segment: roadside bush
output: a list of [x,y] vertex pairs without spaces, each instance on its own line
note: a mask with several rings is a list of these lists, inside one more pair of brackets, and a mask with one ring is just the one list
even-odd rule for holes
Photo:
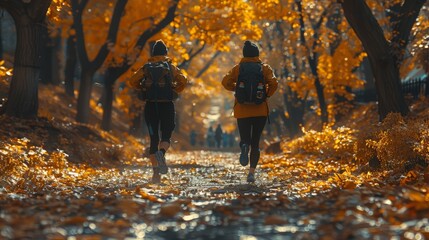
[[309,131],[303,130],[304,134],[302,137],[286,142],[282,143],[282,148],[283,152],[292,154],[306,154],[317,155],[319,159],[325,159],[332,158],[344,160],[354,160],[360,165],[367,165],[385,170],[391,170],[402,172],[409,170],[417,164],[427,166],[429,158],[429,121],[422,118],[408,118],[404,119],[399,113],[390,113],[382,123],[376,124],[369,126],[363,126],[359,129],[353,129],[346,127],[333,128],[332,126],[327,126],[320,132],[312,130]]
[[325,157],[336,157],[340,159],[351,158],[353,151],[353,147],[356,140],[356,131],[352,129],[347,127],[343,127],[333,128],[330,126],[325,126],[323,131],[319,132],[313,130],[307,131],[303,128],[304,135],[301,137],[291,141],[286,144],[282,146],[285,151],[288,150],[293,152],[291,153],[303,153],[317,155],[322,155]]
[[364,164],[368,163],[374,159],[378,160],[382,169],[387,170],[396,170],[403,171],[419,162],[426,161],[429,159],[429,139],[428,122],[423,120],[415,119],[407,121],[398,113],[390,113],[382,123],[368,131],[363,132],[359,135],[354,148],[355,154],[355,158],[359,163]]

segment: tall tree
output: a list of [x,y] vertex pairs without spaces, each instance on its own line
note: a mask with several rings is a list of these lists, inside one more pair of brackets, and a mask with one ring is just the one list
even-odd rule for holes
[[5,9],[13,18],[16,26],[17,36],[17,41],[15,53],[13,74],[6,106],[5,113],[11,116],[23,118],[32,118],[37,117],[38,107],[38,83],[40,71],[40,66],[42,31],[45,26],[45,22],[46,14],[51,3],[51,0],[15,1],[0,0],[0,7]]
[[105,130],[110,130],[111,126],[112,107],[112,103],[114,98],[114,94],[113,87],[117,79],[130,69],[132,65],[136,62],[137,58],[148,41],[151,38],[157,34],[163,29],[167,27],[174,19],[179,0],[174,0],[168,9],[164,17],[158,22],[153,24],[143,31],[142,31],[133,47],[133,56],[130,58],[127,54],[123,55],[122,59],[120,60],[120,64],[112,65],[107,68],[104,80],[104,90],[103,115],[101,127]]
[[0,52],[0,58],[3,58],[3,50],[4,52],[3,47],[3,22],[1,20],[2,20],[1,18],[3,18],[3,16],[0,16]]
[[79,90],[76,120],[83,123],[89,123],[90,109],[89,105],[92,91],[93,77],[96,71],[102,66],[110,51],[109,47],[115,44],[121,18],[128,0],[118,0],[115,5],[111,19],[107,36],[105,41],[100,48],[94,59],[90,59],[86,46],[83,25],[83,14],[89,0],[72,0],[73,20],[73,26],[76,32],[76,37],[78,54],[82,69]]
[[66,62],[64,71],[65,91],[68,96],[74,97],[74,80],[77,63],[78,63],[77,60],[76,39],[74,35],[70,35],[67,39],[66,44]]
[[393,5],[391,10],[396,13],[391,17],[396,18],[392,21],[392,33],[390,39],[387,40],[383,31],[365,0],[342,0],[341,4],[346,18],[360,40],[368,55],[374,75],[378,102],[378,111],[380,120],[382,120],[391,112],[398,112],[404,115],[408,113],[409,109],[402,94],[400,82],[399,68],[404,56],[405,49],[408,43],[411,30],[426,0],[412,0],[398,1],[398,4]]
[[40,77],[40,82],[47,84],[59,85],[61,82],[59,71],[60,69],[60,62],[59,55],[62,50],[61,45],[61,38],[58,33],[52,34],[47,27],[43,32],[43,38],[42,63]]
[[275,117],[277,115],[283,122],[284,127],[287,129],[287,134],[292,138],[300,134],[301,132],[301,125],[304,121],[305,106],[309,91],[301,98],[298,93],[287,84],[289,82],[297,82],[299,79],[297,74],[300,70],[297,64],[299,55],[289,51],[289,48],[294,49],[292,33],[294,29],[288,21],[274,19],[270,27],[264,29],[264,40],[262,44],[266,46],[268,57],[272,62],[270,64],[273,68],[277,77],[283,84],[279,84],[279,92],[282,96],[277,100],[278,104],[273,109]]
[[[64,80],[65,90],[66,94],[74,98],[74,83],[77,61],[76,36],[76,32],[73,28],[73,18],[71,2],[70,0],[53,0],[49,12],[48,10],[49,24],[49,36],[53,39],[55,39],[53,46],[52,56],[50,58],[55,61],[48,63],[52,68],[53,84],[59,84]],[[66,40],[65,51],[62,43],[65,38]],[[64,70],[61,65],[63,63],[59,60],[64,60]],[[63,70],[63,74],[59,71]],[[65,79],[61,79],[63,75]]]
[[319,37],[320,33],[319,32],[323,21],[329,9],[325,8],[325,9],[316,23],[311,23],[314,32],[312,37],[314,42],[312,46],[310,47],[307,42],[305,35],[305,29],[303,12],[302,5],[302,1],[296,1],[299,15],[300,15],[299,21],[300,23],[300,39],[303,46],[305,46],[308,52],[308,56],[307,57],[310,69],[314,77],[314,86],[315,86],[320,109],[321,117],[322,124],[326,124],[328,121],[328,112],[326,100],[324,94],[324,87],[320,80],[317,67],[318,67],[319,54],[316,50],[319,46],[320,42]]
[[[185,62],[199,65],[200,58],[191,60],[197,53],[200,57],[208,51],[199,51],[205,49],[204,45],[213,47],[213,49],[227,51],[229,42],[232,35],[245,35],[246,37],[259,37],[252,21],[254,17],[252,10],[249,4],[242,1],[220,1],[214,0],[204,1],[204,9],[200,0],[183,1],[171,0],[162,1],[148,2],[148,8],[155,9],[152,11],[140,12],[134,13],[138,8],[127,9],[127,14],[124,18],[123,22],[128,24],[125,30],[129,29],[133,34],[122,32],[121,36],[114,48],[109,69],[119,69],[123,65],[133,64],[135,69],[127,67],[127,69],[135,70],[143,65],[149,56],[146,51],[139,55],[140,49],[135,47],[135,43],[143,43],[158,38],[162,38],[169,48],[169,55],[175,63]],[[152,34],[146,34],[155,31],[162,22],[168,24],[156,35],[152,35],[151,39],[143,40],[142,36],[146,38]],[[119,96],[124,97],[122,103],[127,102],[124,106],[130,106],[129,97],[125,97],[127,89]],[[103,126],[109,127],[108,121],[111,121],[107,110],[103,118],[105,122]],[[194,76],[198,73],[193,74],[195,68],[192,67],[185,71],[190,76]],[[119,78],[124,79],[120,74],[111,79],[113,80]],[[142,29],[150,30],[141,35]],[[107,91],[110,91],[109,84],[106,83]],[[139,36],[139,39],[134,40],[132,36]],[[167,20],[159,19],[165,16]],[[177,4],[177,10],[173,11]],[[175,13],[165,15],[168,12]],[[138,18],[132,17],[137,14]],[[172,14],[173,18],[167,17]],[[145,44],[144,47],[151,47]],[[192,81],[199,81],[192,78]],[[130,2],[130,6],[134,5]]]

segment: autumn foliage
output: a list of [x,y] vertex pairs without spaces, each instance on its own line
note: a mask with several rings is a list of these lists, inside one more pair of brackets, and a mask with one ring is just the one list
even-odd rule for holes
[[[359,127],[352,128],[343,126],[327,126],[320,132],[311,130],[309,131],[303,130],[304,135],[294,140],[283,142],[282,147],[287,156],[292,156],[296,158],[298,156],[306,158],[310,160],[315,159],[323,161],[337,161],[345,163],[355,170],[348,170],[349,174],[354,171],[363,172],[371,170],[381,171],[385,177],[391,181],[402,184],[406,184],[411,182],[423,184],[428,178],[427,168],[429,161],[428,148],[429,150],[427,126],[428,128],[427,115],[422,107],[427,104],[427,100],[422,100],[412,105],[416,110],[414,116],[405,118],[398,114],[389,114],[387,118],[382,122],[378,124],[367,124],[367,119],[357,123]],[[341,180],[340,176],[337,180]]]
[[[405,97],[411,114],[390,113],[380,122],[376,102],[356,102],[356,91],[365,90],[372,81],[372,74],[365,65],[368,55],[339,4],[334,1],[254,0],[242,1],[194,0],[124,1],[73,1],[53,0],[47,14],[47,27],[50,38],[59,40],[56,53],[63,64],[72,58],[64,53],[64,41],[70,40],[87,56],[82,66],[88,71],[85,91],[85,123],[75,122],[78,100],[64,92],[63,85],[38,84],[38,118],[22,119],[0,114],[0,238],[39,238],[62,239],[73,236],[79,239],[128,238],[177,238],[188,239],[242,237],[243,232],[269,238],[275,236],[280,239],[292,236],[302,239],[400,238],[419,239],[429,238],[427,217],[429,213],[429,131],[428,96]],[[211,149],[204,146],[191,146],[188,135],[193,130],[199,130],[198,141],[204,144],[207,127],[220,123],[227,132],[235,133],[237,126],[230,114],[235,98],[221,88],[220,82],[226,71],[241,61],[243,41],[249,39],[259,43],[261,59],[272,66],[279,80],[279,91],[269,99],[270,110],[278,115],[266,128],[261,142],[262,154],[256,173],[256,184],[248,184],[243,181],[247,169],[238,164],[238,145],[224,149]],[[149,144],[147,132],[137,134],[132,123],[141,121],[144,104],[127,84],[129,77],[149,59],[152,41],[162,38],[169,48],[169,57],[188,77],[190,82],[176,104],[177,130],[173,135],[171,148],[166,155],[171,174],[163,176],[160,185],[150,183],[152,168],[146,152]],[[403,54],[397,75],[405,79],[415,71],[428,73],[429,39],[429,5],[425,4],[411,29],[410,44],[394,49]],[[362,1],[369,7],[386,40],[395,37],[394,27],[398,16],[391,14],[401,8],[400,1]],[[0,60],[0,96],[6,96],[15,67]],[[111,128],[104,129],[101,123],[106,104],[106,89],[111,91]],[[72,84],[83,83],[79,68],[73,67]],[[264,151],[275,144],[281,148],[275,155]],[[112,24],[118,26],[117,35],[107,38]],[[76,20],[82,21],[82,29],[76,29]],[[29,66],[16,65],[24,70]],[[2,107],[7,99],[0,99]],[[328,119],[318,119],[325,114]],[[11,3],[0,0],[0,4]]]

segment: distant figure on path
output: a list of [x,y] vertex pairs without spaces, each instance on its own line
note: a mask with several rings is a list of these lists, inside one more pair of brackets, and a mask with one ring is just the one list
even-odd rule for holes
[[234,147],[235,140],[235,136],[234,132],[230,132],[228,135],[228,146],[230,147]]
[[[169,57],[167,57],[168,49],[162,40],[157,40],[152,49],[152,56],[144,66],[134,73],[129,81],[131,86],[141,91],[142,100],[146,102],[144,112],[146,122],[150,136],[150,145],[149,156],[153,169],[152,183],[160,183],[160,174],[165,174],[169,171],[166,164],[165,155],[170,146],[170,141],[172,133],[175,127],[175,109],[173,101],[178,97],[178,93],[183,91],[187,82],[187,78],[181,73],[180,69],[173,65]],[[161,140],[159,132],[161,132]]]
[[213,129],[212,126],[210,126],[207,132],[207,136],[206,137],[207,141],[207,145],[209,148],[214,147],[215,143],[215,134]]
[[228,146],[229,137],[229,133],[225,131],[222,135],[222,146],[223,148],[227,148]]
[[249,162],[249,149],[250,151],[250,167],[247,179],[249,183],[255,181],[255,169],[258,163],[260,156],[259,141],[269,113],[267,98],[273,95],[277,89],[278,83],[273,71],[271,67],[267,64],[263,63],[259,57],[259,49],[257,45],[249,41],[245,41],[243,49],[243,57],[238,65],[235,65],[224,77],[222,81],[224,88],[230,91],[235,91],[234,117],[237,118],[237,122],[240,136],[240,147],[241,151],[239,159],[242,166],[246,166]]
[[221,143],[222,139],[223,131],[220,124],[219,123],[215,131],[215,136],[216,144],[217,148],[220,148],[221,147]]
[[193,147],[194,145],[195,147],[196,143],[197,134],[195,130],[191,130],[190,137],[190,143]]

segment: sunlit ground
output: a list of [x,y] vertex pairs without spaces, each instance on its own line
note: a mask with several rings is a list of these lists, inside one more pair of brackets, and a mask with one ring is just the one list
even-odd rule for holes
[[[380,149],[383,164],[396,161],[387,161],[399,156],[405,159],[411,153],[408,142],[421,142],[419,151],[423,157],[428,155],[427,141],[429,134],[427,130],[428,100],[419,101],[411,106],[414,116],[419,116],[423,121],[401,122],[400,118],[391,118],[386,125],[377,124],[376,105],[360,106],[341,123],[337,127],[319,132],[310,130],[312,126],[306,126],[306,134],[301,138],[281,143],[282,152],[275,155],[263,153],[256,175],[256,184],[246,184],[247,169],[238,164],[238,153],[207,151],[170,151],[167,158],[170,169],[159,185],[150,183],[152,171],[148,159],[144,157],[144,142],[130,136],[101,131],[92,126],[73,123],[74,105],[58,107],[59,98],[42,98],[42,117],[36,121],[12,119],[0,115],[0,239],[247,239],[429,239],[429,173],[427,167],[417,166],[401,172],[383,170],[369,171],[356,161],[374,155],[374,149]],[[42,88],[41,95],[49,95],[51,88]],[[365,145],[365,138],[371,138],[372,149]],[[115,119],[115,123],[125,128],[125,124]],[[392,129],[388,132],[379,132],[379,128]]]
[[[354,175],[347,172],[347,167],[339,163],[297,159],[288,159],[278,156],[264,156],[257,171],[257,180],[255,184],[246,184],[246,168],[239,165],[237,153],[221,153],[205,151],[170,153],[166,158],[170,166],[169,173],[163,176],[161,185],[150,184],[151,170],[147,164],[147,159],[135,159],[135,164],[123,164],[113,168],[71,167],[56,178],[32,190],[27,186],[25,191],[18,189],[14,191],[6,187],[1,188],[0,235],[7,238],[36,238],[59,239],[72,236],[82,239],[126,238],[133,239],[208,239],[309,239],[327,238],[344,239],[354,237],[359,239],[388,238],[395,236],[408,237],[412,235],[414,240],[429,236],[428,204],[428,188],[380,186],[371,174]],[[354,178],[355,185],[344,185],[345,178]]]

